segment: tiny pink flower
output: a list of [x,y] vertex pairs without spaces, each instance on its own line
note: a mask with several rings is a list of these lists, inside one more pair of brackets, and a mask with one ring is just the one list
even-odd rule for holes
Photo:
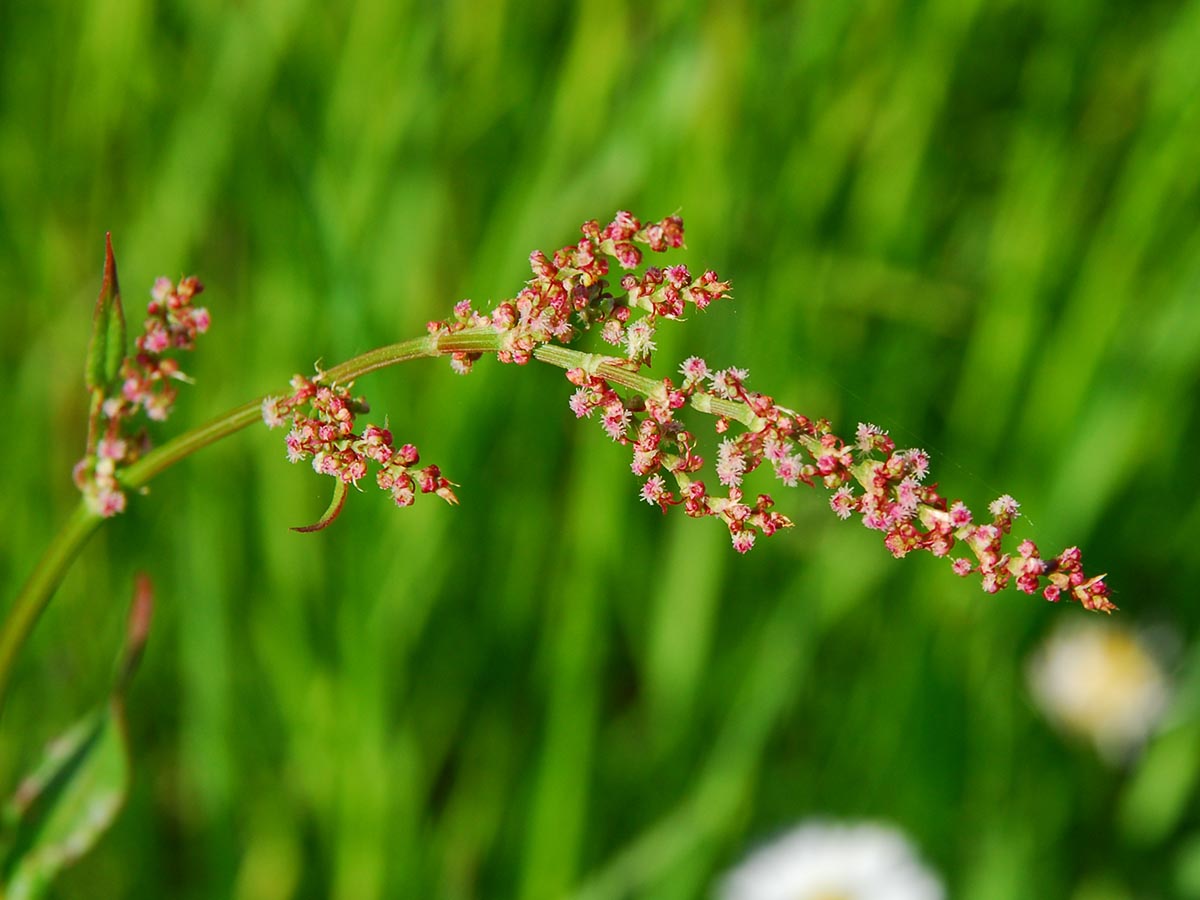
[[286,437],[287,456],[291,463],[295,463],[303,459],[305,455],[302,440],[301,433],[298,429],[293,428]]
[[733,399],[737,397],[739,389],[748,378],[748,373],[745,369],[731,368],[717,371],[711,376],[712,390],[719,397],[726,399]]
[[901,481],[896,488],[896,493],[898,512],[904,518],[910,517],[916,512],[919,501],[918,492],[918,482],[914,477],[910,476]]
[[635,449],[631,463],[631,471],[637,475],[644,475],[652,471],[660,465],[659,453],[655,450]]
[[512,303],[508,302],[500,305],[493,311],[490,319],[493,329],[499,332],[507,331],[515,326],[516,322],[516,310]]
[[958,529],[969,526],[972,520],[972,515],[970,510],[960,501],[956,501],[951,507],[949,511],[950,519],[952,527]]
[[654,329],[648,320],[643,318],[635,322],[627,328],[626,339],[627,354],[630,359],[637,360],[647,357],[657,347],[652,339],[654,335]]
[[660,475],[654,474],[641,486],[640,495],[643,501],[652,505],[659,503],[662,498],[668,493],[664,480]]
[[93,497],[89,496],[89,506],[100,516],[107,518],[117,515],[124,511],[126,507],[126,495],[116,488],[101,488]]
[[620,441],[624,436],[632,418],[631,413],[618,402],[605,407],[601,423],[604,429],[614,441]]
[[621,323],[615,319],[609,319],[604,325],[601,330],[601,338],[607,343],[614,346],[618,346],[625,343],[626,337],[624,329]]
[[1072,547],[1063,551],[1058,560],[1060,567],[1066,570],[1073,570],[1078,568],[1081,563],[1081,550],[1077,547]]
[[174,286],[170,279],[160,275],[155,281],[151,290],[151,297],[158,303],[163,303],[173,290]]
[[98,442],[97,449],[97,454],[100,458],[116,461],[122,460],[126,454],[127,450],[127,444],[125,440],[115,437],[107,436]]
[[170,346],[170,341],[169,334],[164,330],[160,328],[155,328],[147,333],[144,337],[144,348],[148,353],[159,354],[165,351]]
[[595,408],[589,401],[589,392],[587,388],[579,387],[572,395],[569,401],[569,405],[576,418],[590,417]]
[[632,237],[641,227],[639,220],[630,211],[622,210],[617,212],[612,222],[608,227],[609,236],[615,239],[623,239]]
[[994,501],[989,505],[989,511],[995,518],[1013,517],[1019,512],[1020,505],[1016,500],[1009,495],[1005,494]]
[[172,400],[170,396],[163,394],[157,394],[144,397],[143,404],[148,418],[155,421],[165,421],[169,414],[171,408]]
[[684,378],[684,387],[689,387],[702,381],[708,377],[709,372],[707,364],[704,359],[696,356],[690,356],[681,364],[680,371]]
[[730,522],[741,524],[745,522],[750,518],[753,511],[751,507],[745,504],[739,503],[730,503],[725,510],[725,514]]
[[634,269],[641,263],[642,257],[641,251],[637,247],[631,243],[625,242],[615,244],[616,258],[623,269]]
[[419,462],[419,455],[418,448],[409,442],[400,447],[396,454],[395,459],[401,466],[410,467]]
[[273,429],[281,426],[285,424],[286,418],[280,407],[280,398],[267,396],[262,403],[262,418],[267,427]]
[[315,471],[319,474],[334,476],[338,474],[338,462],[335,457],[320,451],[314,456],[312,464]]
[[677,289],[681,289],[690,283],[692,280],[690,273],[686,265],[678,265],[667,267],[664,271],[667,280]]
[[348,462],[341,476],[345,481],[355,484],[366,475],[367,470],[366,461],[362,456],[357,456]]
[[790,442],[773,437],[769,437],[764,443],[764,455],[766,459],[774,463],[782,462],[791,454],[792,446]]
[[787,486],[796,487],[804,467],[799,456],[788,456],[773,463],[775,475]]
[[891,517],[885,513],[878,510],[873,510],[864,513],[863,520],[864,526],[871,530],[888,531],[893,523]]
[[913,477],[918,481],[923,481],[929,471],[930,461],[929,455],[923,449],[912,449],[907,452],[906,460]]
[[753,548],[757,534],[751,529],[741,529],[736,531],[731,531],[731,538],[734,549],[738,552],[743,554],[747,553]]
[[1000,534],[998,529],[991,525],[984,525],[976,528],[968,537],[976,547],[982,549],[987,548],[999,540]]
[[887,432],[872,424],[868,423],[859,423],[856,430],[856,444],[863,452],[869,452],[878,446],[877,438],[886,436]]
[[1045,573],[1048,568],[1048,564],[1042,559],[1035,557],[1027,557],[1022,560],[1020,568],[1020,573],[1024,576],[1039,576]]
[[850,517],[854,509],[855,503],[853,491],[848,486],[843,486],[836,491],[832,496],[830,500],[830,505],[832,509],[839,518],[844,520]]
[[974,568],[972,564],[968,559],[962,558],[956,558],[952,564],[952,571],[957,575],[964,577],[970,574]]
[[719,447],[718,452],[718,461],[716,469],[720,483],[729,486],[736,486],[740,484],[745,468],[745,457],[738,448],[736,442],[730,439],[724,439]]

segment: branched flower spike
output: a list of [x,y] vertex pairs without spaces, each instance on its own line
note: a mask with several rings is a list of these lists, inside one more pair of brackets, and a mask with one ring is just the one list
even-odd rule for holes
[[[685,265],[640,268],[645,247],[656,253],[683,246],[683,222],[677,215],[649,225],[622,211],[606,227],[592,220],[582,225],[582,239],[549,256],[539,251],[530,255],[532,277],[518,294],[484,313],[466,299],[455,305],[451,318],[428,323],[428,355],[449,354],[453,370],[464,375],[486,351],[503,362],[523,365],[535,358],[563,367],[575,390],[568,403],[577,418],[596,418],[608,436],[631,451],[631,471],[642,479],[640,498],[665,512],[676,506],[694,518],[713,517],[725,524],[734,549],[746,554],[759,540],[792,526],[769,493],[745,494],[744,479],[766,463],[784,487],[819,484],[831,492],[830,507],[843,520],[856,515],[867,528],[881,532],[885,546],[897,559],[920,549],[951,560],[952,570],[962,576],[977,574],[984,590],[992,594],[1010,585],[1053,602],[1072,598],[1089,610],[1113,611],[1104,576],[1086,576],[1077,547],[1045,559],[1032,541],[1024,540],[1011,550],[1004,547],[1020,508],[1007,494],[990,505],[988,521],[978,522],[962,500],[946,501],[928,480],[929,456],[920,449],[898,450],[886,432],[870,424],[860,425],[852,443],[840,438],[825,419],[810,419],[747,387],[748,372],[736,367],[713,370],[701,357],[690,357],[679,367],[679,382],[637,374],[653,353],[658,322],[680,319],[688,308],[700,310],[729,295],[729,285],[710,270],[694,277]],[[371,459],[380,465],[377,481],[402,506],[412,503],[417,488],[455,502],[452,486],[433,465],[413,471],[418,455],[410,444],[395,450],[388,430],[370,426],[356,434],[353,416],[366,408],[344,388],[296,377],[291,398],[267,400],[262,417],[273,427],[292,417],[287,450],[292,461],[311,457],[317,471],[336,477],[344,485],[358,483]],[[679,416],[688,407],[714,416],[720,443],[707,480],[694,433]],[[563,347],[593,327],[620,355],[585,354]],[[625,271],[614,290],[607,279],[612,264]],[[320,524],[333,520],[343,489]]]

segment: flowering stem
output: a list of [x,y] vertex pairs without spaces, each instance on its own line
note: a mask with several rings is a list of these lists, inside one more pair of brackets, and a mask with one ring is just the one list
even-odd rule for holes
[[[88,538],[105,519],[81,502],[47,549],[10,608],[0,629],[0,713],[2,709],[15,659],[66,572]],[[455,353],[495,353],[501,349],[501,336],[489,326],[425,336],[370,351],[320,373],[322,383],[344,385],[372,371],[414,359],[440,356]],[[262,397],[236,408],[152,450],[136,462],[117,472],[122,487],[133,492],[144,487],[157,475],[201,449],[262,420]],[[662,381],[636,373],[622,360],[585,353],[562,346],[547,344],[534,349],[534,359],[565,369],[581,368],[649,398],[665,395]],[[698,394],[689,399],[693,406],[703,412],[734,419],[753,429],[759,420],[745,403]]]

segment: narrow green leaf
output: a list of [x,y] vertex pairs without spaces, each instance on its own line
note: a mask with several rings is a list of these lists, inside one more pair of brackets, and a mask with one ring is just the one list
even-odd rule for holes
[[87,852],[114,820],[127,794],[130,768],[119,701],[115,699],[105,709],[94,711],[51,744],[40,766],[19,787],[4,816],[13,825],[10,847],[2,872],[6,900],[23,900],[42,896],[57,873]]
[[317,521],[307,526],[293,526],[291,530],[302,533],[309,533],[321,530],[329,526],[339,515],[343,507],[348,491],[348,484],[338,479],[334,480],[335,487],[334,494],[327,509]]
[[125,318],[120,295],[115,259],[113,253],[110,233],[106,235],[106,249],[103,278],[93,317],[93,328],[88,351],[85,376],[87,386],[94,391],[106,391],[116,380],[125,357],[127,336]]
[[43,896],[58,873],[90,850],[114,821],[128,794],[131,768],[124,708],[124,691],[138,664],[148,632],[153,602],[152,588],[146,576],[139,576],[130,615],[125,644],[119,663],[117,682],[107,705],[88,714],[49,746],[40,765],[24,780],[2,812],[4,838],[0,855],[0,896],[6,900],[26,900]]

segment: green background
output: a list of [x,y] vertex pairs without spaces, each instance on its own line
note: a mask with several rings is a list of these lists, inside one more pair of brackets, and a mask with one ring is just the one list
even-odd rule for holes
[[895,562],[872,533],[831,516],[823,492],[776,491],[797,526],[738,558],[718,524],[659,514],[638,501],[626,453],[566,409],[571,389],[557,369],[480,363],[466,380],[430,360],[375,374],[358,383],[377,411],[461,486],[459,509],[426,497],[408,511],[367,490],[326,533],[290,533],[325,508],[328,484],[285,458],[281,435],[256,427],[177,465],[86,546],[22,658],[0,736],[0,782],[11,787],[49,739],[105,695],[135,570],[148,570],[158,587],[157,622],[129,704],[137,769],[129,807],[95,852],[60,882],[62,897],[695,897],[754,842],[811,815],[889,820],[905,830],[958,898],[1200,897],[1200,672],[1195,585],[1200,574],[1200,417],[1200,3],[1002,0],[767,3],[264,2],[172,4],[106,0],[89,4],[0,4],[0,374],[5,408],[0,446],[0,604],[6,605],[77,498],[69,474],[84,442],[83,355],[109,229],[133,323],[156,275],[199,274],[215,324],[185,368],[194,375],[161,439],[280,385],[293,373],[417,334],[463,296],[486,304],[512,295],[528,275],[527,253],[574,241],[579,223],[627,207],[646,219],[682,213],[689,247],[674,258],[732,279],[735,299],[660,332],[658,360],[665,372],[691,353],[751,369],[751,386],[849,433],[863,419],[931,452],[942,491],[978,508],[1010,491],[1028,513],[1017,529],[1051,552],[1079,543],[1093,571],[1108,571],[1125,626],[1167,625],[1182,637],[1176,701],[1162,733],[1129,765],[1106,765],[1087,744],[1061,739],[1035,711],[1024,680],[1028,654],[1057,623],[1086,614],[1012,592],[990,598],[928,556]]

